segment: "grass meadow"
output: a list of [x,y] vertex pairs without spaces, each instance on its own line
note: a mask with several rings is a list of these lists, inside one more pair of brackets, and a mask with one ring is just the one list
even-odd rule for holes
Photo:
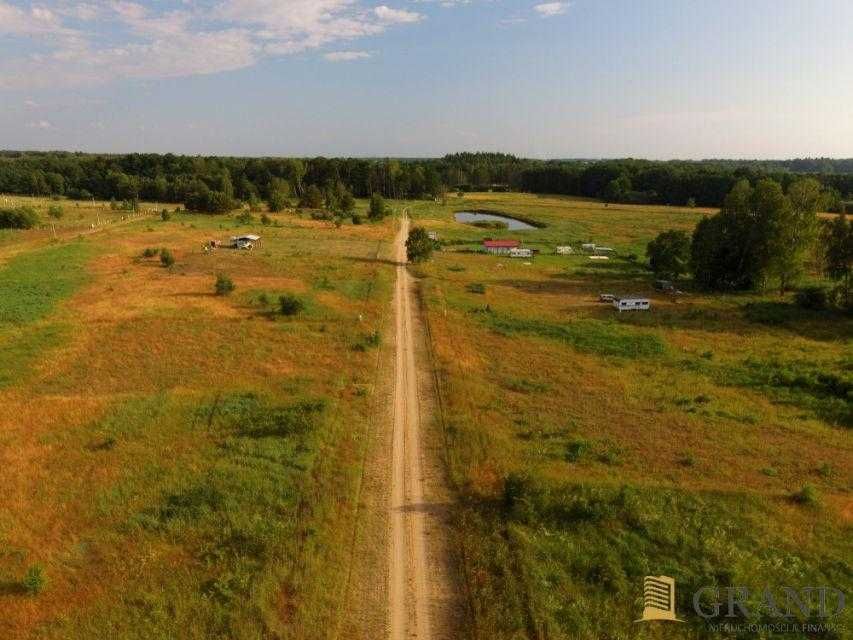
[[[123,219],[105,203],[62,203],[67,213],[53,227],[0,235],[0,558],[0,637],[52,639],[329,638],[347,617],[344,591],[363,466],[383,404],[378,372],[390,355],[393,221],[338,227],[289,213],[273,215],[273,224],[239,223],[236,217],[175,214],[167,222],[154,215],[161,205],[142,205],[146,215]],[[804,311],[773,294],[660,296],[642,262],[646,242],[668,227],[689,230],[709,211],[620,205],[518,194],[467,194],[444,205],[427,202],[394,203],[446,243],[430,262],[414,267],[428,323],[438,382],[447,467],[460,501],[453,521],[467,583],[473,638],[714,638],[691,612],[691,593],[698,585],[851,587],[851,319]],[[637,625],[643,575],[674,576],[684,626]],[[544,226],[525,232],[486,230],[453,222],[453,212],[474,209],[514,213]],[[516,237],[542,252],[533,260],[512,260],[474,252],[483,237]],[[602,292],[651,296],[653,312],[621,315],[596,300]],[[617,249],[607,262],[553,254],[554,246],[591,241]],[[204,243],[251,231],[264,237],[255,251],[203,250]],[[278,313],[278,298],[296,295],[304,307],[292,317]],[[230,276],[237,288],[228,296],[213,295],[218,274]],[[176,259],[169,268],[159,261],[163,247]]]
[[[691,229],[706,211],[606,205],[594,202],[513,194],[473,194],[441,204],[411,204],[410,212],[445,241],[444,250],[418,269],[439,375],[449,471],[461,497],[457,525],[475,621],[475,638],[720,638],[692,610],[692,592],[704,585],[742,585],[755,589],[828,585],[849,593],[853,583],[851,534],[853,319],[804,311],[776,294],[708,295],[690,292],[676,300],[657,293],[642,263],[645,244],[661,230]],[[643,575],[675,577],[682,625],[639,625]],[[546,224],[543,228],[518,232],[483,230],[453,222],[453,212],[468,209],[502,211]],[[483,237],[514,237],[542,252],[531,261],[472,253]],[[652,298],[651,313],[621,314],[597,300],[599,293],[640,294]],[[595,262],[582,255],[553,256],[555,245],[595,242],[618,250],[609,261]],[[842,638],[845,632],[837,628],[820,637]],[[840,621],[852,628],[849,610]]]
[[[339,576],[348,563],[362,464],[376,421],[377,362],[389,354],[380,344],[388,335],[393,268],[388,262],[394,222],[336,228],[290,214],[274,215],[272,225],[239,224],[234,216],[173,215],[168,222],[151,215],[105,223],[93,231],[88,217],[105,215],[88,204],[63,202],[66,211],[82,211],[83,233],[67,214],[53,231],[9,232],[0,243],[0,446],[0,638],[323,638],[340,620],[345,585]],[[203,243],[251,231],[263,236],[262,245],[253,251],[203,251]],[[305,304],[301,313],[286,317],[277,312],[279,296],[294,295]],[[237,287],[229,296],[213,295],[217,274],[227,274]],[[173,254],[175,263],[167,269],[152,250],[165,248]]]

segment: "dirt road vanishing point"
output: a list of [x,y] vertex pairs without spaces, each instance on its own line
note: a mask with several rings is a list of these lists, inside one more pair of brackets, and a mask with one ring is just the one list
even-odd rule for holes
[[435,391],[430,377],[425,372],[425,338],[417,313],[417,301],[411,275],[408,270],[405,243],[409,228],[409,217],[403,217],[395,245],[397,268],[394,302],[395,329],[395,375],[393,401],[392,468],[391,474],[390,517],[391,524],[389,568],[389,636],[391,640],[414,638],[420,640],[458,638],[461,606],[458,586],[448,541],[447,518],[449,500],[437,437],[431,437],[425,420],[435,409]]

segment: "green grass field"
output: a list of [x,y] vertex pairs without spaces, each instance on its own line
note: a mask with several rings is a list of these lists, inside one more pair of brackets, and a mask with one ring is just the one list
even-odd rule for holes
[[[58,227],[0,235],[0,504],[0,637],[54,639],[329,638],[347,617],[344,576],[357,519],[362,466],[381,413],[380,365],[390,357],[393,221],[337,227],[290,213],[273,215],[273,225],[238,222],[237,217],[176,214],[166,223],[152,214],[96,225],[105,207],[67,202]],[[706,295],[689,291],[677,300],[656,293],[644,264],[645,243],[665,228],[690,229],[709,211],[620,205],[522,194],[467,194],[446,203],[396,202],[391,207],[438,234],[445,247],[414,269],[427,320],[441,400],[435,426],[444,436],[446,465],[458,499],[452,536],[464,561],[472,639],[736,638],[708,630],[692,612],[691,593],[705,585],[853,587],[851,532],[851,386],[853,382],[853,319],[803,310],[775,294]],[[640,625],[642,578],[655,573],[675,577],[684,626]],[[540,224],[530,231],[487,230],[454,222],[454,211],[499,210]],[[484,237],[518,238],[541,253],[529,261],[476,253]],[[597,300],[600,293],[637,293],[653,299],[650,313],[621,315]],[[554,246],[591,241],[617,249],[609,262],[553,254]],[[264,238],[254,251],[203,251],[205,242],[253,231]],[[277,312],[281,295],[295,295],[305,307],[288,317]],[[237,289],[228,296],[213,295],[217,274],[229,275]],[[176,264],[166,269],[154,251],[165,247]]]
[[[663,229],[691,229],[704,211],[623,206],[523,195],[476,194],[442,205],[412,204],[413,215],[447,242],[431,262],[419,267],[445,406],[443,418],[450,471],[462,498],[457,523],[475,615],[474,638],[651,638],[720,637],[692,612],[691,594],[701,586],[829,585],[848,592],[853,584],[850,536],[853,319],[800,310],[777,294],[709,295],[691,293],[675,300],[657,293],[642,262],[645,244]],[[673,627],[634,624],[641,612],[642,578],[654,574],[676,578],[679,610],[688,623]],[[453,222],[452,212],[467,209],[500,211],[544,223],[546,227],[518,232],[483,230]],[[533,260],[471,254],[483,237],[517,238],[542,252]],[[652,312],[621,315],[598,301],[598,293],[639,294],[652,298]],[[583,255],[553,256],[554,246],[592,241],[615,248],[618,255],[600,264]],[[838,629],[822,637],[845,637]]]

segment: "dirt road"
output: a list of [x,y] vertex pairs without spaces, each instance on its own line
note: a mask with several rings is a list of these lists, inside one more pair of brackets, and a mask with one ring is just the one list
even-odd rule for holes
[[408,235],[409,220],[404,216],[396,242],[397,277],[394,303],[396,324],[395,341],[395,367],[390,514],[391,524],[389,568],[389,627],[391,640],[447,638],[458,638],[459,612],[459,593],[448,543],[447,522],[449,499],[439,453],[422,420],[429,415],[434,404],[434,390],[429,383],[429,376],[418,373],[423,367],[423,334],[418,318],[414,285],[406,263],[405,241]]

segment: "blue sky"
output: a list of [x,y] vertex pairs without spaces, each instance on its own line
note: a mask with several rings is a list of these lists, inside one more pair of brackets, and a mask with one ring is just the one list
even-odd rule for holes
[[848,0],[574,0],[566,3],[529,0],[91,0],[85,2],[0,0],[0,148],[256,155],[432,156],[460,150],[501,150],[532,157],[773,158],[808,156],[853,157],[853,3]]

